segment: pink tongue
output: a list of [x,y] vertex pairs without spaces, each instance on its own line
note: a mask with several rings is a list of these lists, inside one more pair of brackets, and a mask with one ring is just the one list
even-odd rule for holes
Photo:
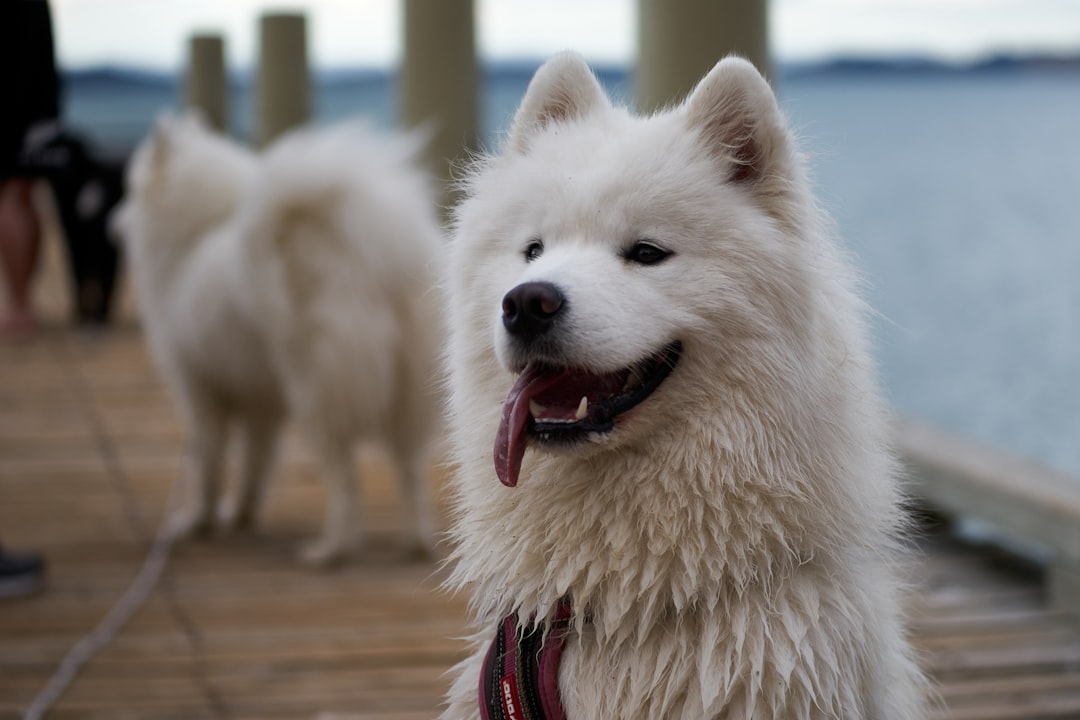
[[528,442],[526,428],[530,414],[529,407],[530,400],[572,374],[568,371],[551,371],[529,366],[519,377],[511,389],[505,402],[494,446],[494,460],[496,472],[500,481],[508,487],[516,486],[524,453]]

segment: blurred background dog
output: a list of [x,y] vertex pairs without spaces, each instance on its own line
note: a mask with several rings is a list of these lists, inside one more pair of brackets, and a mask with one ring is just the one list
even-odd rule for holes
[[310,444],[327,488],[326,516],[322,535],[303,549],[302,559],[318,565],[342,560],[354,547],[361,526],[355,507],[353,448],[362,439],[381,442],[399,467],[410,511],[407,551],[427,551],[433,547],[432,513],[424,490],[428,445],[439,414],[434,376],[440,326],[431,268],[442,243],[426,175],[413,165],[418,139],[378,134],[358,124],[291,132],[259,154],[216,134],[195,117],[163,118],[138,148],[129,167],[127,197],[115,221],[125,240],[139,310],[150,346],[187,423],[193,445],[188,497],[172,521],[177,534],[205,534],[213,527],[227,432],[236,425],[244,447],[237,491],[222,503],[221,520],[228,527],[252,526],[285,418],[292,417]]

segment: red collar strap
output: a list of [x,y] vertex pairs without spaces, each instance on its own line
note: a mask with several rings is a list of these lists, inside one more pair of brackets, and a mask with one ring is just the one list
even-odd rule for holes
[[567,597],[560,601],[546,637],[543,627],[530,618],[528,626],[519,628],[518,616],[515,612],[502,620],[486,656],[480,678],[479,703],[482,720],[566,720],[558,687],[558,670],[572,614],[571,604]]

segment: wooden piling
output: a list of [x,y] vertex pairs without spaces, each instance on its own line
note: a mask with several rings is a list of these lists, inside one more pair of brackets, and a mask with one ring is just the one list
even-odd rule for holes
[[225,59],[225,40],[220,34],[196,34],[189,39],[189,62],[185,85],[185,105],[200,111],[209,125],[220,132],[226,132],[229,124],[228,107],[228,84]]
[[442,201],[445,208],[456,200],[448,185],[455,164],[461,161],[468,150],[477,147],[478,120],[477,99],[478,89],[473,0],[404,0],[404,53],[399,86],[400,117],[405,127],[425,126],[430,128],[431,136],[426,155],[429,168],[443,183]]
[[635,78],[638,103],[641,110],[651,112],[680,101],[718,60],[733,52],[751,60],[767,77],[770,71],[768,53],[767,22],[767,0],[638,0],[638,42],[639,54]]
[[1075,619],[1080,619],[1080,561],[1059,551],[1049,564],[1046,570],[1046,582],[1048,599],[1051,607],[1057,611],[1071,615]]
[[259,63],[256,91],[256,144],[262,148],[288,129],[306,123],[311,115],[311,96],[305,15],[296,13],[267,13],[260,18],[260,40]]

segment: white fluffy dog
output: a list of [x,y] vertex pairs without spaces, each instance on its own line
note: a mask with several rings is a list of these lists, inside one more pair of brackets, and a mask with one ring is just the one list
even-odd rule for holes
[[207,130],[196,118],[164,119],[138,148],[129,171],[128,196],[116,222],[125,240],[144,330],[192,435],[191,493],[176,523],[178,532],[207,532],[213,525],[227,431],[235,424],[243,442],[242,470],[236,494],[221,506],[223,522],[243,527],[252,524],[284,419],[291,416],[309,442],[327,487],[327,506],[323,535],[303,550],[305,560],[321,564],[341,559],[358,538],[352,450],[359,440],[380,440],[399,463],[409,506],[411,549],[431,548],[433,527],[424,482],[427,446],[437,415],[432,377],[437,367],[440,308],[432,290],[432,259],[442,247],[426,176],[412,165],[417,142],[376,134],[358,125],[293,132],[259,156]]
[[791,136],[770,87],[748,62],[732,58],[718,63],[681,106],[645,119],[613,106],[583,61],[570,53],[550,60],[533,77],[501,154],[479,162],[466,182],[467,198],[459,208],[450,271],[452,429],[456,460],[453,587],[469,589],[478,626],[476,652],[457,668],[444,720],[507,719],[538,714],[575,720],[639,720],[660,718],[914,720],[924,716],[924,684],[903,630],[898,534],[904,529],[887,422],[864,337],[864,308],[853,292],[853,275],[815,208]]

